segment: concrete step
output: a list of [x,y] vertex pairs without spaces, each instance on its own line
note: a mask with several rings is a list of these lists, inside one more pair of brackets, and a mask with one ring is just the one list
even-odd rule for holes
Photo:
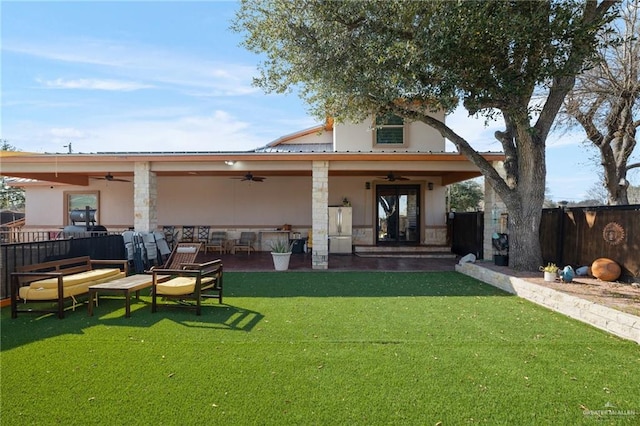
[[449,246],[438,245],[428,246],[424,245],[418,246],[367,246],[359,245],[354,247],[354,254],[361,257],[391,257],[414,258],[456,258],[455,254],[451,253]]

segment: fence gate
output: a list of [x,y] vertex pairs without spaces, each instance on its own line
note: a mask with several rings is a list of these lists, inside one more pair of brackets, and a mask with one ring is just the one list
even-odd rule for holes
[[451,236],[451,249],[453,253],[462,256],[473,252],[477,259],[484,259],[483,252],[484,216],[484,212],[465,212],[459,213],[450,213],[448,219],[448,226]]

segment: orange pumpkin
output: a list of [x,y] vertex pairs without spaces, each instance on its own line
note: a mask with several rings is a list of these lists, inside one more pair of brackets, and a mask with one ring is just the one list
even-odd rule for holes
[[614,261],[610,259],[606,258],[598,258],[592,263],[591,268],[591,272],[593,276],[603,281],[614,281],[620,276],[621,272],[621,267]]

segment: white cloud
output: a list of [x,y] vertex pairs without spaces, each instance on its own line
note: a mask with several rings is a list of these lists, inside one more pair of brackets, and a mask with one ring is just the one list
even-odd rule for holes
[[244,151],[263,146],[280,135],[275,133],[272,137],[271,133],[279,129],[262,129],[223,110],[217,110],[208,115],[185,115],[174,118],[166,117],[123,120],[112,120],[98,124],[82,124],[66,127],[48,127],[38,122],[22,122],[3,129],[5,135],[0,137],[9,139],[13,145],[24,151],[35,152],[66,152],[66,145],[71,142],[75,153],[105,152],[137,152],[156,151],[160,152],[181,151]]
[[[492,120],[488,120],[483,117],[477,118],[469,115],[465,108],[460,106],[451,114],[446,117],[446,121],[447,125],[468,142],[469,142],[474,149],[480,152],[493,151],[502,151],[502,146],[497,140],[494,135],[495,131],[504,129],[504,125],[502,121]],[[451,142],[447,142],[448,149],[456,150]]]
[[252,132],[249,123],[238,119],[224,111],[218,110],[207,116],[188,116],[172,119],[158,121],[146,120],[111,123],[105,126],[91,129],[91,134],[89,146],[78,146],[84,152],[114,152],[153,151],[240,151],[249,150],[265,144],[269,141],[261,139]]
[[569,131],[561,130],[557,130],[550,134],[547,140],[546,147],[552,149],[561,148],[567,146],[576,146],[576,147],[584,145],[586,140],[584,132],[578,129],[574,129]]
[[97,90],[114,91],[125,91],[125,92],[149,88],[154,86],[137,82],[117,80],[83,79],[68,80],[66,79],[59,78],[55,80],[38,80],[38,82],[48,88],[63,89]]
[[[56,62],[95,66],[95,72],[112,74],[114,78],[110,80],[92,79],[67,80],[60,78],[49,81],[51,87],[80,86],[71,88],[91,88],[105,90],[134,90],[154,86],[169,85],[192,96],[239,96],[258,92],[258,89],[252,86],[252,79],[256,73],[256,66],[218,60],[213,57],[196,56],[177,51],[144,44],[126,43],[95,39],[44,41],[37,44],[15,43],[5,40],[2,49],[4,51],[46,59]],[[123,78],[137,83],[122,82]]]
[[87,137],[81,130],[73,128],[52,128],[49,133],[53,138],[62,139],[70,139],[68,138],[79,139]]

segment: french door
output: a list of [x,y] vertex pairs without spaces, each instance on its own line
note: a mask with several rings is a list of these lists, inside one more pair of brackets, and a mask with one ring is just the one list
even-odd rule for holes
[[420,240],[420,230],[419,226],[420,220],[420,185],[378,185],[376,188],[377,211],[376,230],[376,243],[380,245],[408,245],[417,244]]

